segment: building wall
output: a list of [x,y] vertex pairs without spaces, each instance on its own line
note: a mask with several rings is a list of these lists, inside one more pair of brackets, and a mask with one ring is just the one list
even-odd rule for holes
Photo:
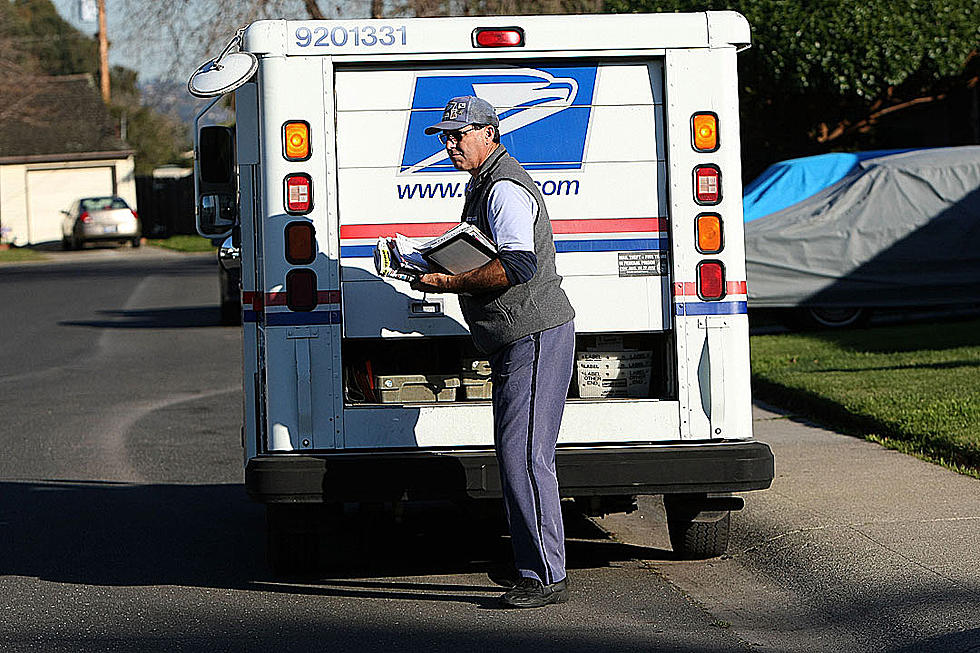
[[[92,195],[115,194],[126,200],[137,211],[133,155],[124,158],[81,161],[67,161],[36,163],[21,163],[0,165],[0,227],[3,241],[22,246],[60,239],[60,210],[65,209],[77,198]],[[104,175],[99,173],[100,168],[106,170]]]

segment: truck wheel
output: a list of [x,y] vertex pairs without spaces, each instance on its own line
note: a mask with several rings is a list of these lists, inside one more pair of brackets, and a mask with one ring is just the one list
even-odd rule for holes
[[237,326],[241,324],[241,304],[237,302],[222,302],[220,306],[221,320],[221,324],[231,326]]
[[275,575],[303,575],[312,573],[317,569],[319,546],[318,512],[316,506],[289,504],[267,504],[266,509],[267,515],[267,562]]
[[685,560],[704,559],[723,555],[727,549],[729,541],[731,517],[731,511],[701,511],[696,504],[672,499],[665,495],[664,502],[667,519],[668,533],[672,548],[676,558]]

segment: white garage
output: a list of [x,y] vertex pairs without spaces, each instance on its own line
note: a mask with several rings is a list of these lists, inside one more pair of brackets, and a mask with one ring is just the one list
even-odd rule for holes
[[8,112],[0,122],[0,242],[20,246],[61,241],[61,210],[67,209],[74,200],[85,196],[119,195],[136,210],[134,152],[119,137],[119,125],[109,114],[90,74],[51,77],[35,76],[0,75],[0,96],[6,106],[15,106],[18,110]]
[[48,161],[35,160],[43,157],[30,157],[33,161],[10,162],[8,158],[0,159],[0,223],[3,227],[3,240],[18,246],[60,241],[62,213],[75,200],[81,197],[105,195],[120,195],[131,207],[136,208],[136,199],[133,155],[126,152],[103,153],[114,158],[95,158],[90,160]]

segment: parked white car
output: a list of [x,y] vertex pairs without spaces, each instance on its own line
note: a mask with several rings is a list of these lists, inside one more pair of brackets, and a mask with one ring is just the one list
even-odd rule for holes
[[68,210],[62,211],[64,215],[62,222],[62,249],[79,249],[88,242],[97,241],[118,241],[124,244],[128,242],[134,247],[140,247],[141,229],[137,213],[121,198],[116,196],[82,198],[75,201]]

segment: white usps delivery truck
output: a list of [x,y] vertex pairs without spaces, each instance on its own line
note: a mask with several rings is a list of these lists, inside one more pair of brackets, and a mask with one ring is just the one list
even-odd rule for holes
[[[774,475],[769,446],[753,440],[741,199],[736,54],[751,42],[748,23],[734,11],[684,14],[561,16],[256,22],[241,31],[219,57],[199,67],[187,84],[196,96],[219,96],[197,117],[196,138],[199,231],[210,238],[231,235],[240,256],[243,311],[244,475],[248,496],[268,506],[270,561],[277,567],[302,567],[317,558],[316,519],[325,503],[389,502],[436,497],[469,501],[501,496],[493,445],[489,372],[471,342],[455,296],[416,293],[403,281],[378,277],[372,258],[382,236],[435,237],[459,222],[467,175],[454,170],[440,141],[422,130],[437,121],[448,98],[473,93],[496,106],[503,145],[530,173],[548,203],[564,288],[575,308],[577,363],[558,443],[557,463],[561,492],[592,515],[632,510],[637,495],[663,495],[672,547],[681,558],[719,555],[727,546],[731,512],[744,505],[737,492],[768,488]],[[234,91],[235,128],[204,124],[206,114],[223,93]]]

